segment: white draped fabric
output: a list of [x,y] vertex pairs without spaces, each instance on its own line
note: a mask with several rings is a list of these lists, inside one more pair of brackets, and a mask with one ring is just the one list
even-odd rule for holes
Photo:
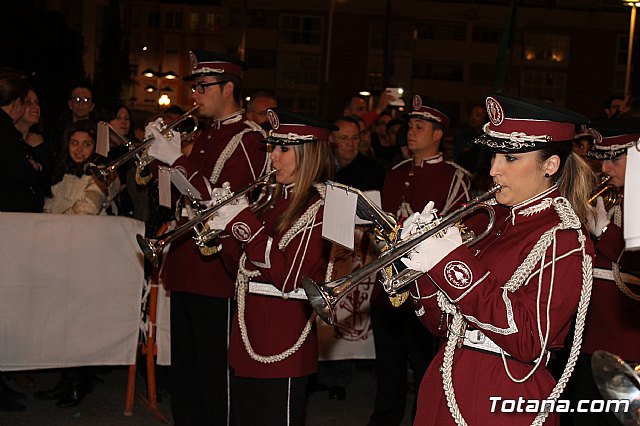
[[623,227],[627,250],[640,250],[640,151],[640,147],[637,142],[636,146],[627,149],[627,161],[625,179],[624,210],[624,222]]
[[140,305],[144,281],[143,258],[134,236],[138,233],[144,234],[144,223],[123,217],[16,213],[0,213],[0,371],[6,371],[92,365],[126,365],[134,363],[140,327]]
[[[318,318],[319,360],[368,359],[375,359],[375,352],[372,327],[370,317],[370,299],[377,274],[373,274],[348,293],[336,306],[336,313],[337,321],[334,326],[328,325]],[[355,247],[353,251],[337,246],[334,264],[333,279],[340,278],[360,268],[377,257],[374,245],[367,233],[369,228],[364,226],[356,226],[354,234]]]

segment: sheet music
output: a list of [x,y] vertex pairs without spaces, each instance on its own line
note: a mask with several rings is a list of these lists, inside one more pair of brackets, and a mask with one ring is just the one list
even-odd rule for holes
[[323,218],[322,237],[345,247],[351,251],[354,247],[354,236],[356,209],[358,201],[358,195],[329,184],[326,187],[326,192]]

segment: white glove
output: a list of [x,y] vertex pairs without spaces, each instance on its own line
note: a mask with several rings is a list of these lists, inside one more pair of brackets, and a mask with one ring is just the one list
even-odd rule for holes
[[[219,208],[216,212],[207,222],[208,228],[214,230],[224,230],[229,222],[243,210],[249,206],[249,203],[245,195]],[[214,188],[212,195],[217,189],[219,188]],[[220,191],[226,191],[223,187]]]
[[434,201],[429,201],[425,206],[422,213],[415,212],[404,221],[401,233],[401,240],[403,240],[419,231],[420,227],[425,225],[431,222],[435,219],[434,210]]
[[600,237],[602,234],[605,228],[609,225],[610,221],[604,206],[604,202],[602,197],[597,197],[595,209],[595,215],[588,215],[586,226],[590,233],[596,237]]
[[160,133],[158,120],[155,122],[149,123],[145,128],[145,134],[147,138],[152,136],[156,139],[151,144],[148,151],[148,155],[166,164],[171,165],[182,155],[180,134],[175,131],[165,131],[163,135]]
[[400,259],[408,268],[425,273],[431,269],[450,253],[462,244],[462,240],[459,229],[455,226],[451,226],[446,231],[444,237],[433,236],[420,243],[416,248],[410,252],[408,258],[404,257]]

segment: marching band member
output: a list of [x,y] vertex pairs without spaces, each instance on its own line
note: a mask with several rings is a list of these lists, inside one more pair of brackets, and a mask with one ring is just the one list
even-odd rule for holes
[[[171,292],[171,365],[170,372],[171,404],[175,425],[228,424],[229,407],[227,349],[233,304],[235,271],[227,271],[218,255],[204,256],[194,243],[190,235],[186,234],[172,242],[162,273],[164,284]],[[241,74],[246,67],[245,63],[234,58],[208,51],[197,50],[189,52],[193,73],[184,80],[195,80],[192,97],[199,107],[198,114],[213,119],[213,123],[199,134],[189,156],[182,155],[180,136],[174,131],[169,141],[161,135],[153,123],[147,126],[147,133],[151,132],[157,139],[149,148],[149,155],[181,171],[206,200],[210,198],[211,188],[228,181],[235,188],[244,187],[261,175],[267,158],[263,144],[259,142],[263,135],[261,128],[247,118],[240,106]]]
[[305,395],[308,377],[317,370],[318,351],[315,324],[315,316],[300,286],[302,277],[307,276],[320,280],[325,280],[331,244],[321,238],[321,234],[325,186],[323,182],[331,176],[332,166],[328,144],[329,133],[337,128],[332,124],[322,122],[279,109],[269,109],[268,114],[272,128],[265,142],[271,145],[271,162],[276,172],[276,183],[282,186],[282,195],[258,219],[245,202],[223,206],[209,223],[210,229],[224,229],[231,238],[221,238],[226,262],[236,243],[242,247],[240,259],[234,258],[238,273],[237,277],[238,307],[233,323],[229,354],[229,363],[232,369],[232,403],[235,425],[304,425]]
[[[444,131],[449,126],[448,110],[436,100],[415,94],[412,104],[412,110],[408,115],[407,146],[413,157],[400,163],[387,172],[382,193],[382,206],[384,211],[393,212],[400,221],[422,208],[429,200],[434,200],[436,208],[445,213],[460,203],[469,200],[470,184],[468,173],[455,164],[444,160],[440,147]],[[399,309],[394,308],[380,286],[374,286],[371,313],[376,351],[376,373],[377,387],[374,411],[370,419],[369,425],[399,425],[403,420],[407,385],[407,358],[410,359],[415,381],[419,383],[433,355],[433,339],[416,318],[409,303],[402,304],[408,293],[403,293],[401,300],[394,301],[394,305],[403,304]]]
[[[623,236],[623,212],[621,202],[609,207],[609,211],[605,211],[605,204],[601,195],[597,200],[595,220],[590,220],[587,226],[594,239],[596,251],[592,297],[588,312],[582,351],[567,390],[572,400],[598,400],[602,398],[594,381],[591,366],[591,356],[597,349],[616,354],[630,364],[640,363],[640,325],[637,318],[640,307],[640,252],[626,251]],[[624,189],[627,152],[640,138],[640,119],[635,117],[602,120],[592,124],[591,129],[594,136],[594,144],[586,155],[601,162],[602,173],[610,178],[607,184],[612,185],[620,195]],[[574,413],[572,415],[575,425],[619,425],[618,419],[611,413]]]
[[[559,423],[557,416],[546,412],[539,413],[541,400],[558,398],[572,370],[579,351],[592,280],[593,246],[581,226],[592,212],[586,201],[592,188],[592,174],[584,161],[573,154],[571,148],[575,125],[586,123],[586,117],[546,103],[494,93],[485,99],[490,120],[475,143],[493,152],[491,172],[494,182],[503,186],[495,198],[496,223],[492,232],[471,249],[463,245],[458,228],[450,227],[443,236],[430,237],[418,245],[403,262],[408,267],[425,273],[410,290],[416,302],[416,313],[430,331],[449,337],[428,368],[420,387],[416,425],[513,425]],[[576,331],[567,367],[557,384],[545,366],[551,349],[562,347],[577,312]],[[424,213],[413,216],[402,233],[403,238],[416,232],[416,227],[430,220]],[[505,400],[518,402],[520,397],[527,401],[522,410],[509,410],[509,403],[503,406]],[[428,203],[425,213],[430,212],[433,204]]]

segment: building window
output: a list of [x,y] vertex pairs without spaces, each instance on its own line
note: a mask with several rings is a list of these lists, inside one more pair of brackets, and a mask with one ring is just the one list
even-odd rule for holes
[[282,42],[288,44],[314,45],[319,46],[321,43],[322,17],[294,15],[283,15],[282,17],[280,34]]
[[568,66],[569,44],[569,36],[556,34],[528,32],[525,36],[524,58],[526,63],[534,65],[551,65]]
[[466,25],[462,23],[439,23],[421,23],[416,25],[416,34],[418,39],[442,40],[459,41],[464,41],[466,38]]
[[471,63],[469,73],[469,83],[473,85],[484,86],[489,86],[493,84],[496,78],[496,67],[495,63]]
[[501,28],[485,27],[474,27],[472,34],[472,41],[479,43],[497,43],[500,41],[502,30]]
[[523,71],[522,75],[521,96],[531,98],[542,99],[546,99],[558,104],[562,104],[565,98],[566,76],[565,72],[531,71]]
[[180,29],[183,27],[182,20],[183,16],[182,12],[167,12],[165,16],[165,28],[170,29]]
[[291,85],[317,85],[320,78],[320,59],[318,55],[294,54],[284,54],[279,57],[278,64],[278,82]]
[[148,27],[153,28],[159,28],[160,22],[160,13],[157,11],[149,11],[148,16]]
[[277,53],[275,50],[257,49],[247,49],[246,54],[246,58],[247,62],[251,64],[251,68],[272,69],[276,69],[277,57]]
[[207,13],[206,16],[206,21],[205,28],[207,31],[218,32],[220,31],[220,26],[221,18],[220,14],[214,13]]
[[192,12],[189,16],[189,29],[190,31],[194,31],[199,30],[200,26],[200,14],[196,12]]
[[413,78],[446,81],[463,81],[463,64],[445,64],[423,63],[415,63],[413,69]]

